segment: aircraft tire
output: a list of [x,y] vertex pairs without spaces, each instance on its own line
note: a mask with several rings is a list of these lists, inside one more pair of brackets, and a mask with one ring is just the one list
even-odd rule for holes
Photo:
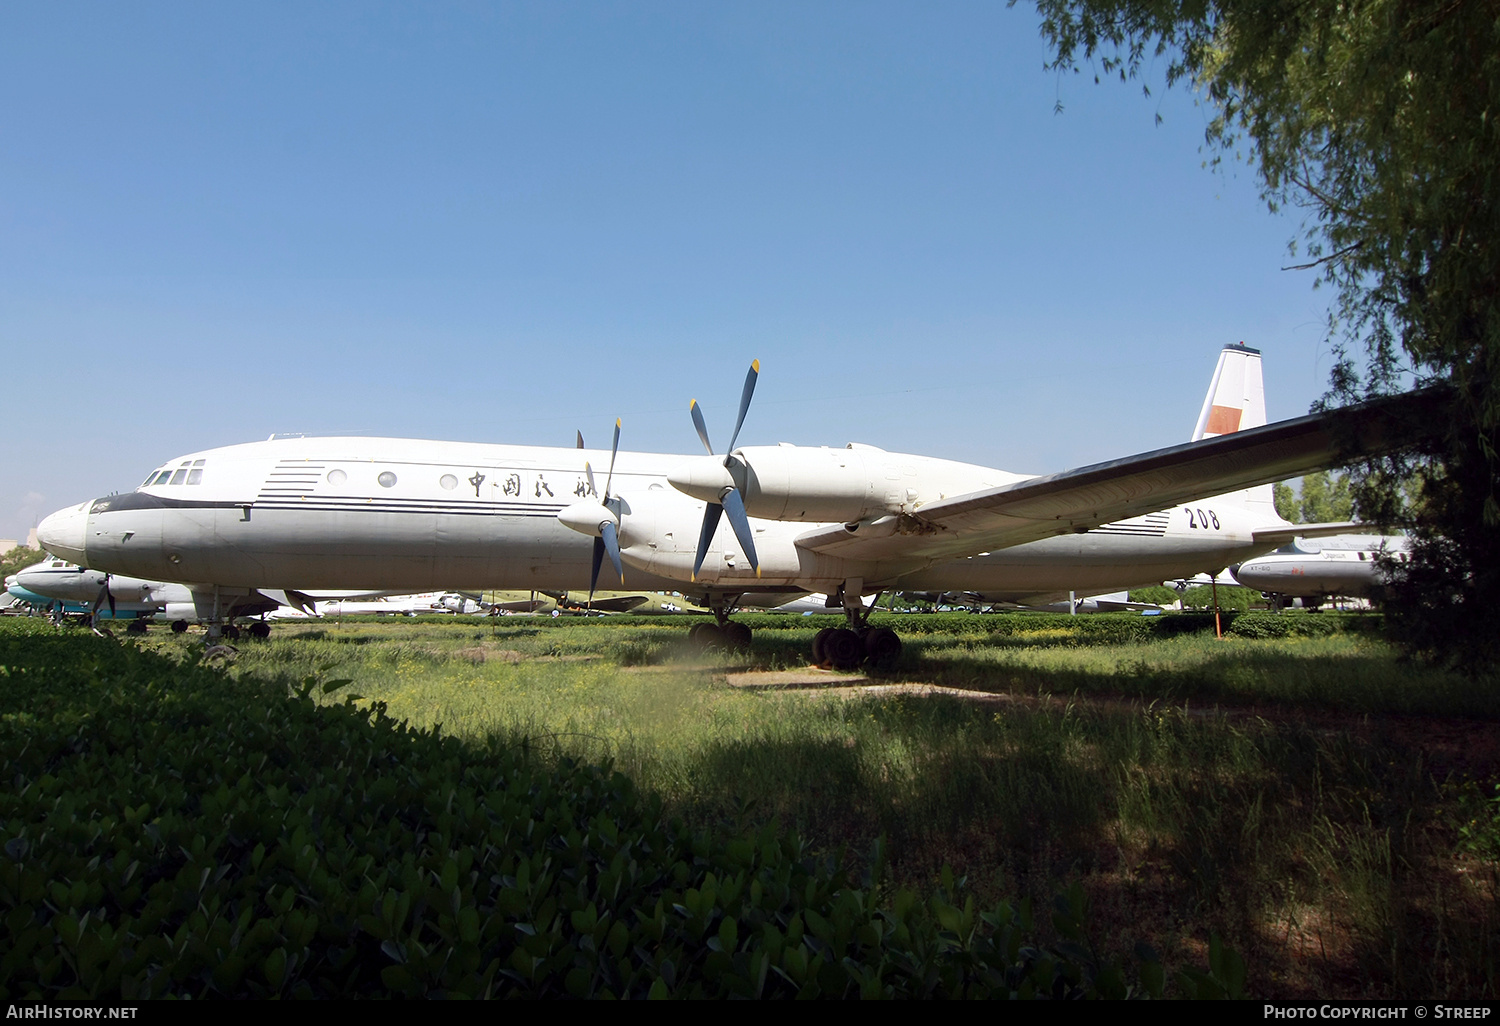
[[260,639],[264,639],[268,638],[271,632],[271,626],[263,621],[256,621],[249,626],[249,633],[254,637]]
[[126,634],[147,634],[147,624],[145,620],[138,618],[130,621],[126,628]]
[[171,629],[173,633],[178,634],[186,632],[188,628],[187,621],[179,619],[171,623]]
[[836,628],[824,628],[815,633],[812,644],[813,663],[820,665],[827,661],[824,646],[826,639]]
[[746,650],[750,648],[753,633],[750,628],[741,623],[729,621],[719,627],[719,632],[722,644],[729,650]]
[[863,639],[867,659],[871,665],[887,665],[894,662],[901,656],[902,644],[896,632],[888,628],[875,628],[866,632]]
[[689,638],[692,643],[701,648],[707,649],[721,643],[722,637],[719,628],[716,624],[705,622],[699,622],[690,627]]
[[823,648],[826,662],[831,663],[835,669],[847,670],[857,667],[865,658],[865,646],[856,633],[846,628],[836,628],[824,639]]
[[225,624],[223,630],[223,637],[230,640],[237,640],[240,635],[240,631],[237,625],[231,624]]

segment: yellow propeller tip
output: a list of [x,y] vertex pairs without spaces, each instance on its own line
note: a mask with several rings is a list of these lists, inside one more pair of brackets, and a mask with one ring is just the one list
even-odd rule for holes
[[695,407],[696,407],[697,403],[696,404],[696,399],[690,399],[690,410]]
[[752,370],[758,374],[760,369],[760,365],[758,359],[752,360]]
[[621,425],[621,418],[617,418],[616,425],[618,429]]

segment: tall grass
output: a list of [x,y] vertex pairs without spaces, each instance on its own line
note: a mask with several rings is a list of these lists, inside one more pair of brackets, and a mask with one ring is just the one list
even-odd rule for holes
[[[1492,688],[1403,663],[1367,635],[1218,641],[1210,635],[1092,644],[1060,629],[909,633],[906,654],[880,682],[937,684],[964,691],[963,696],[835,693],[809,688],[757,691],[728,686],[728,672],[797,666],[817,624],[790,621],[760,631],[750,653],[706,656],[687,647],[683,626],[671,622],[538,624],[492,627],[458,623],[324,625],[282,632],[277,641],[241,646],[234,673],[355,679],[354,690],[414,724],[593,761],[609,761],[691,820],[795,825],[825,847],[862,851],[884,834],[893,872],[905,883],[929,884],[947,864],[981,890],[1048,897],[1073,880],[1084,882],[1106,942],[1120,950],[1143,938],[1171,957],[1199,960],[1210,929],[1223,934],[1249,958],[1252,992],[1268,996],[1495,997],[1497,851],[1461,845],[1459,788],[1493,789],[1500,701]],[[1438,724],[1471,751],[1455,765],[1432,764],[1422,725]]]

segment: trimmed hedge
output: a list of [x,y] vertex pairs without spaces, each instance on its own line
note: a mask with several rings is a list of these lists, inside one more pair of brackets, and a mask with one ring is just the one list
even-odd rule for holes
[[[320,704],[316,697],[348,682],[237,682],[200,663],[181,663],[108,640],[19,628],[0,630],[0,834],[0,1000],[136,1000],[165,997],[610,996],[1119,997],[1162,993],[1162,967],[1144,947],[1133,981],[1087,946],[1082,890],[1060,897],[1051,921],[1058,943],[1038,946],[1028,903],[980,910],[949,875],[932,896],[881,888],[878,857],[872,879],[855,880],[839,861],[816,858],[796,835],[768,828],[752,836],[696,831],[663,816],[660,803],[608,769],[546,760],[522,747],[466,743],[392,720],[382,705]],[[1179,978],[1186,993],[1240,992],[1244,975],[1212,969]]]

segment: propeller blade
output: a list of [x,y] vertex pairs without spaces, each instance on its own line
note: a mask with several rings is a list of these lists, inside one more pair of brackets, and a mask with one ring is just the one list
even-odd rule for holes
[[622,585],[624,584],[623,568],[617,534],[614,524],[607,521],[601,525],[601,540],[605,550],[608,554],[617,575]]
[[742,426],[753,395],[759,372],[759,359],[753,361],[742,391],[737,420],[726,454],[732,452],[739,433]]
[[589,595],[589,600],[591,603],[596,586],[604,555],[605,547],[602,537],[596,537],[593,543],[592,562]]
[[732,489],[724,495],[722,507],[729,518],[731,525],[745,555],[759,578],[760,573],[758,560],[753,541],[753,536],[743,502],[737,490]]
[[613,438],[610,465],[606,482],[606,487],[604,495],[604,500],[607,504],[609,498],[613,471],[619,443],[621,428],[621,420],[617,417]]
[[585,471],[589,492],[597,498],[598,494],[594,477],[590,464],[586,460],[585,467]]
[[698,573],[706,557],[707,551],[715,532],[720,517],[723,511],[723,506],[716,503],[708,503],[706,507],[692,575],[692,579],[696,581]]
[[698,435],[709,455],[713,455],[713,451],[710,443],[706,425],[700,408],[695,399],[690,401],[690,411]]
[[585,447],[584,441],[581,430],[577,431],[576,444],[576,449],[584,449]]

